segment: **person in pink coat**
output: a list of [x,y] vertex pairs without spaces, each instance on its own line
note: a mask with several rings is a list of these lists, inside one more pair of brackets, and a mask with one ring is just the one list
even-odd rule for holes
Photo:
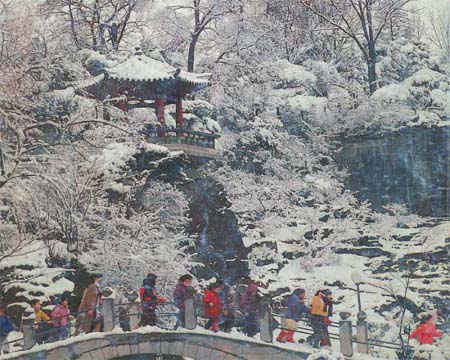
[[74,318],[70,314],[70,310],[68,306],[68,298],[64,296],[61,300],[60,304],[58,304],[52,312],[51,315],[52,322],[54,327],[57,331],[56,339],[61,340],[67,338],[69,334],[69,325],[68,327],[69,320],[71,320]]

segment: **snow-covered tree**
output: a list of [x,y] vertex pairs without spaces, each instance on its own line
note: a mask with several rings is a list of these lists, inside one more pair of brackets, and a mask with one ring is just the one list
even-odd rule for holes
[[372,94],[378,89],[378,77],[376,68],[378,60],[377,57],[377,46],[380,39],[390,22],[395,22],[396,18],[402,15],[407,5],[412,0],[367,0],[333,1],[335,0],[326,1],[325,4],[301,0],[300,3],[312,12],[311,13],[333,28],[337,29],[353,41],[360,51],[367,65],[367,78],[370,94]]

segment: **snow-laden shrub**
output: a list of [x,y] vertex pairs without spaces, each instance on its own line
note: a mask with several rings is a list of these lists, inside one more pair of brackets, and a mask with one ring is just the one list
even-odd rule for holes
[[381,42],[379,48],[379,59],[377,69],[380,80],[380,86],[384,86],[389,84],[402,82],[415,73],[424,68],[436,70],[440,68],[440,62],[438,58],[432,54],[427,44],[402,37],[386,42]]
[[210,117],[210,118],[215,116],[217,111],[213,105],[208,102],[204,100],[197,99],[195,100],[187,100],[183,102],[183,109],[184,113],[189,114],[193,114],[200,118],[205,117]]
[[315,94],[319,97],[328,97],[333,87],[340,86],[341,88],[345,86],[345,81],[342,76],[337,70],[335,66],[324,62],[316,61],[306,61],[305,64],[306,69],[314,75],[316,79],[315,87],[314,88]]
[[43,121],[53,120],[54,121],[67,121],[72,113],[74,113],[80,106],[80,101],[84,100],[76,96],[73,88],[70,87],[63,90],[55,90],[44,95],[42,100],[36,103],[34,110],[35,115],[38,120]]
[[448,94],[450,91],[450,81],[447,75],[428,69],[422,69],[400,83],[387,85],[374,93],[371,100],[373,104],[381,104],[378,106],[401,106],[409,108],[418,114],[418,119],[413,121],[419,124],[430,125],[436,124],[439,120],[449,115],[450,103]]
[[411,214],[406,204],[400,204],[392,203],[383,207],[383,209],[396,219],[396,226],[401,228],[404,227],[410,227],[416,225],[420,222],[420,217],[414,214]]
[[280,60],[271,64],[275,73],[279,80],[279,87],[290,88],[296,88],[305,92],[313,92],[316,86],[317,79],[315,75],[304,67],[299,65],[295,65],[290,63],[286,60]]

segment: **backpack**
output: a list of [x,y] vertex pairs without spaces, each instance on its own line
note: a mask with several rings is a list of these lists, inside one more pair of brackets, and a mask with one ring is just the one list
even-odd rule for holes
[[155,291],[153,287],[145,284],[144,288],[144,292],[142,298],[142,305],[143,309],[154,309],[156,306],[155,302],[157,301],[157,297]]

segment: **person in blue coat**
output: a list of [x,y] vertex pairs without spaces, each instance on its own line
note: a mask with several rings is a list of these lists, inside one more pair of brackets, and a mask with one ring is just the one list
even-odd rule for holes
[[305,289],[295,289],[288,299],[287,309],[282,320],[282,330],[277,338],[277,342],[289,342],[294,343],[294,339],[293,339],[295,331],[297,328],[297,322],[305,318],[309,318],[310,313],[309,308],[305,305],[304,301],[306,294]]
[[14,325],[6,314],[5,311],[5,306],[0,304],[0,354],[8,354],[9,352],[9,344],[7,344],[7,337],[10,332],[14,329]]

